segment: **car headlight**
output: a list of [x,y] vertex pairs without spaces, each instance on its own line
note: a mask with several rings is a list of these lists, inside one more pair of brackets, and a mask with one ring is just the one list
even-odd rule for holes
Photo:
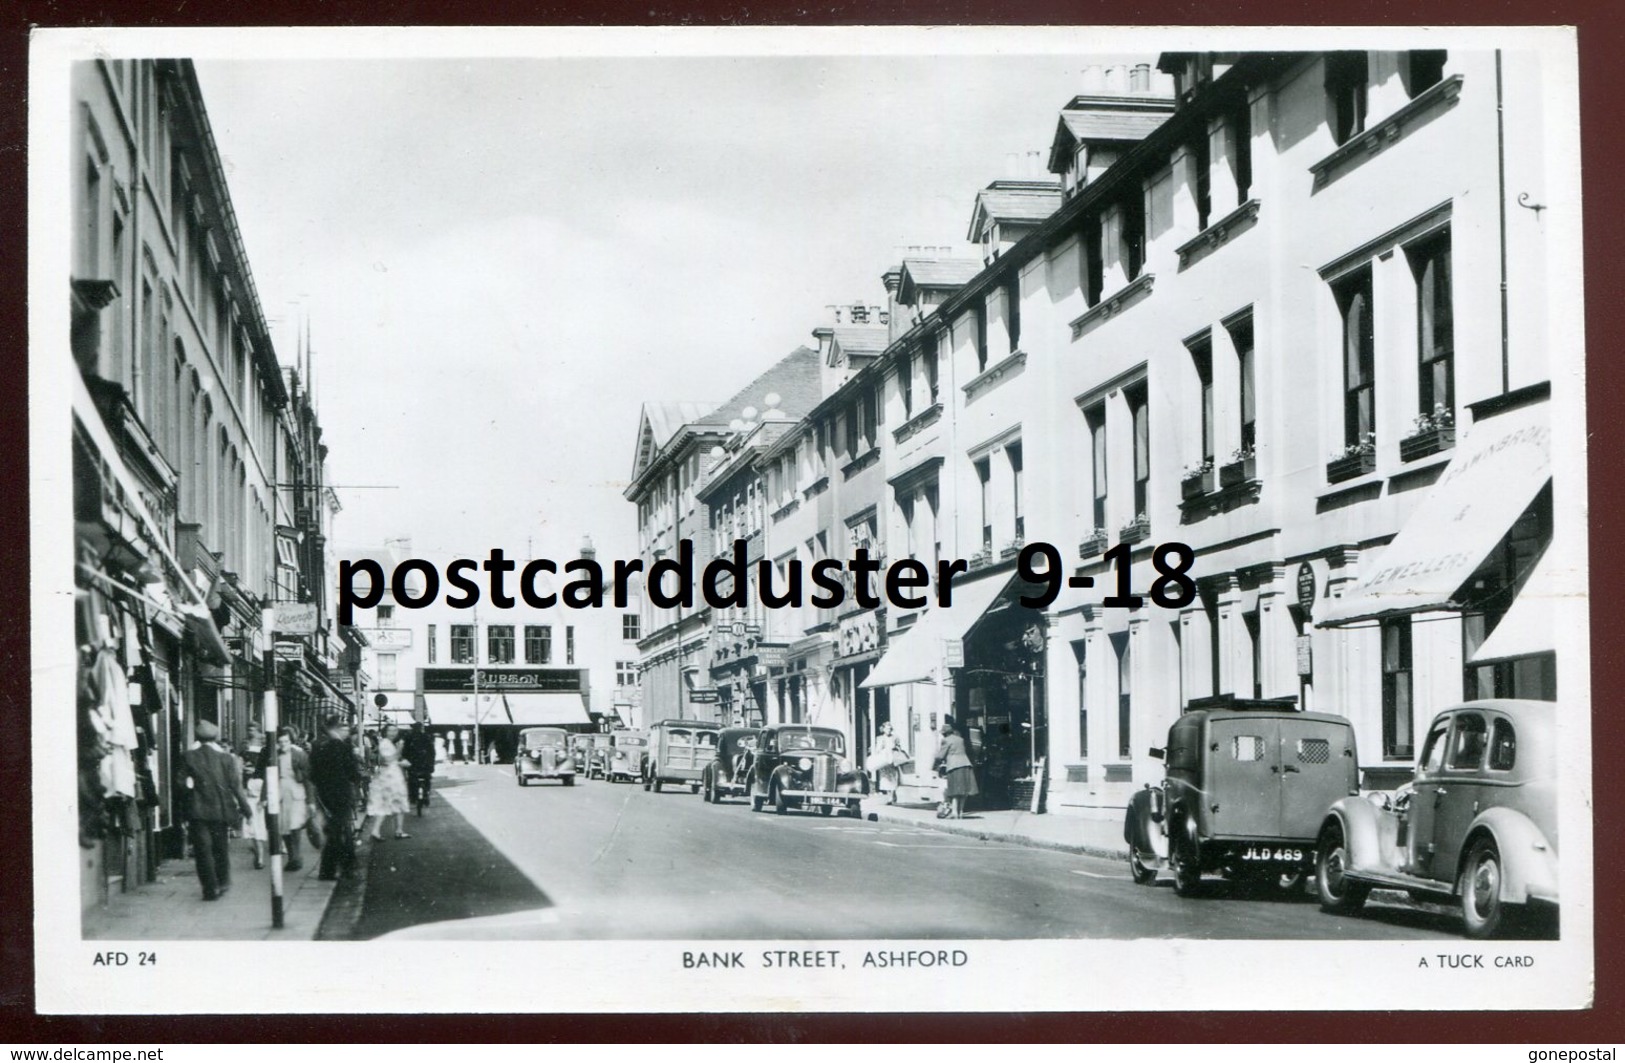
[[807,757],[803,757],[798,760],[797,765],[800,770],[805,771],[811,770],[813,763],[811,759]]
[[854,769],[854,765],[851,760],[844,758],[839,761],[839,771],[845,773],[851,773]]

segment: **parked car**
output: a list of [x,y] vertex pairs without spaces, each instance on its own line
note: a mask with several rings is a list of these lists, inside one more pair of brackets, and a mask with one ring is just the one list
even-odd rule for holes
[[1340,716],[1296,711],[1293,699],[1244,699],[1224,696],[1194,700],[1170,728],[1166,747],[1149,751],[1165,762],[1165,779],[1134,794],[1127,810],[1124,829],[1132,878],[1140,884],[1152,884],[1163,865],[1173,871],[1175,890],[1183,896],[1198,891],[1204,873],[1219,871],[1229,878],[1273,883],[1284,888],[1299,886],[1315,866],[1315,845],[1326,810],[1338,799],[1359,793],[1355,737],[1350,721]]
[[861,798],[869,792],[868,777],[846,758],[844,735],[836,729],[797,724],[782,724],[761,729],[749,774],[749,793],[754,811],[760,811],[769,802],[780,815],[792,808],[803,809],[816,808],[825,816],[840,808],[857,818],[861,817]]
[[605,758],[604,777],[609,781],[636,781],[642,778],[643,763],[648,741],[647,735],[642,731],[623,730],[613,732],[609,735],[610,743]]
[[606,778],[611,739],[609,734],[595,733],[589,736],[590,740],[585,749],[585,759],[580,765],[589,779],[601,779]]
[[543,780],[553,778],[560,780],[564,786],[573,786],[576,772],[576,764],[569,751],[566,731],[556,728],[529,728],[520,732],[514,762],[516,782],[521,786],[527,786],[532,779]]
[[1506,929],[1533,905],[1556,906],[1559,901],[1556,803],[1555,702],[1486,699],[1464,703],[1437,714],[1427,731],[1413,781],[1392,794],[1380,793],[1337,801],[1324,818],[1319,837],[1316,886],[1323,909],[1345,913],[1359,909],[1372,888],[1403,889],[1418,898],[1460,904],[1468,937],[1490,937]]
[[676,719],[667,719],[654,724],[650,729],[643,776],[644,788],[659,792],[665,783],[687,784],[694,793],[699,793],[704,768],[715,758],[720,725],[712,722]]
[[590,778],[590,752],[593,735],[589,733],[573,733],[568,736],[567,743],[567,749],[580,774]]
[[744,796],[748,791],[750,763],[759,739],[760,728],[728,728],[720,732],[715,759],[705,767],[702,779],[702,791],[706,802],[719,803],[725,796]]

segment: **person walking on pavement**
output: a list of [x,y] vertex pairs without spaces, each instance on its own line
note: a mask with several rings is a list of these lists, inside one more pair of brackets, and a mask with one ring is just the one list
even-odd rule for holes
[[941,740],[935,759],[935,765],[938,771],[946,776],[945,799],[938,811],[938,818],[945,818],[950,815],[956,819],[963,818],[964,799],[979,793],[974,771],[964,738],[957,733],[951,719],[945,718],[941,731]]
[[393,815],[395,819],[394,838],[401,839],[411,837],[404,829],[404,816],[409,807],[406,784],[400,761],[399,732],[395,724],[388,724],[379,738],[376,751],[377,765],[371,782],[367,812],[372,821],[370,836],[373,840],[380,840],[384,818]]
[[354,837],[353,833],[357,790],[363,779],[362,769],[349,739],[349,724],[342,717],[332,716],[326,722],[327,737],[318,742],[309,756],[308,777],[319,805],[327,820],[327,837],[323,847],[319,877],[324,880],[332,880],[353,870],[355,859]]
[[416,806],[420,799],[426,804],[428,800],[437,754],[435,741],[423,726],[422,721],[414,721],[402,741],[401,759],[407,770],[409,803]]
[[243,834],[250,841],[254,859],[254,867],[257,871],[265,867],[268,836],[264,814],[264,798],[263,755],[268,747],[258,724],[250,724],[238,759],[246,793],[253,811],[245,823]]
[[902,766],[910,759],[896,735],[892,724],[889,720],[882,724],[880,733],[876,738],[868,765],[874,777],[876,791],[890,793],[889,803],[896,804],[897,790],[900,783]]
[[198,875],[204,901],[214,901],[229,890],[231,882],[228,828],[251,816],[252,810],[244,789],[236,758],[218,744],[219,728],[206,719],[195,724],[194,733],[200,744],[184,753],[182,766],[184,785],[189,794],[189,821]]
[[[292,729],[280,728],[275,747],[278,760],[279,800],[279,829],[283,837],[287,860],[284,869],[290,873],[302,869],[300,836],[308,820],[308,804],[307,785],[309,777],[309,756],[294,743]],[[270,746],[261,753],[259,772],[262,778],[269,765]],[[261,796],[261,806],[266,800]]]

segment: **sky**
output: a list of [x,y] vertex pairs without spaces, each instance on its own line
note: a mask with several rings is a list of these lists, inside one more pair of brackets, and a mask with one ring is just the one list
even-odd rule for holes
[[483,556],[492,545],[540,556],[571,557],[589,533],[603,558],[637,555],[635,508],[623,498],[643,401],[724,401],[829,320],[829,304],[884,301],[880,276],[912,245],[950,246],[961,254],[976,191],[1011,170],[1011,155],[1037,151],[1040,176],[1061,107],[1081,89],[1083,66],[1118,58],[1072,55],[197,60],[196,66],[262,305],[284,364],[294,362],[300,328],[308,327],[330,475],[343,505],[333,532],[340,549],[409,536],[414,553]]

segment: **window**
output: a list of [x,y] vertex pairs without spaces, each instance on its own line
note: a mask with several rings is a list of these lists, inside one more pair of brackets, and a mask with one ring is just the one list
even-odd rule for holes
[[1072,647],[1076,660],[1077,672],[1079,712],[1078,717],[1078,755],[1082,758],[1087,758],[1089,754],[1087,661],[1087,643],[1083,639],[1072,642]]
[[1449,726],[1449,717],[1437,720],[1431,728],[1425,743],[1419,766],[1422,774],[1435,774],[1442,769],[1446,744],[1445,739]]
[[515,630],[513,625],[492,625],[488,627],[487,649],[488,663],[495,664],[513,664],[515,659]]
[[616,661],[616,686],[621,687],[634,687],[638,685],[637,666],[635,661],[623,661]]
[[1126,759],[1131,756],[1132,688],[1131,678],[1132,668],[1130,635],[1111,635],[1118,658],[1118,757]]
[[1444,67],[1448,54],[1446,50],[1412,50],[1401,57],[1401,74],[1408,96],[1413,98],[1442,81]]
[[622,616],[622,639],[634,642],[640,638],[640,626],[639,615],[629,613]]
[[551,663],[551,627],[544,625],[527,625],[524,630],[525,644],[525,664],[544,665]]
[[1458,713],[1451,741],[1451,749],[1447,767],[1452,770],[1476,770],[1481,767],[1486,749],[1486,725],[1484,717],[1477,713]]
[[1138,278],[1144,263],[1145,251],[1145,206],[1142,192],[1137,189],[1121,205],[1121,251],[1127,282]]
[[1511,721],[1504,718],[1496,718],[1493,724],[1490,741],[1489,768],[1496,771],[1510,771],[1516,764],[1516,735]]
[[848,408],[844,415],[845,435],[845,448],[848,458],[856,457],[861,451],[860,430],[857,407],[855,405]]
[[1411,621],[1407,617],[1384,621],[1381,625],[1382,665],[1382,712],[1383,750],[1385,759],[1409,759],[1413,751],[1412,740],[1413,726]]
[[1091,443],[1092,484],[1092,519],[1094,529],[1104,529],[1106,525],[1107,467],[1107,448],[1104,403],[1094,405],[1084,412]]
[[379,653],[376,657],[379,671],[378,682],[380,689],[396,689],[398,676],[397,661],[397,655],[393,653]]
[[1344,442],[1346,446],[1363,446],[1374,439],[1374,332],[1372,318],[1372,281],[1370,268],[1366,267],[1339,283],[1335,291],[1342,322],[1342,354],[1344,370]]
[[1251,131],[1251,104],[1244,98],[1235,108],[1232,119],[1232,170],[1237,192],[1237,205],[1248,201],[1252,176]]
[[379,626],[384,626],[390,624],[393,620],[394,610],[394,606],[389,604],[380,604],[376,610],[376,615]]
[[975,461],[974,466],[979,485],[979,498],[982,539],[982,550],[991,554],[992,546],[991,500],[990,491],[991,464],[989,458],[984,457]]
[[898,370],[899,394],[905,420],[911,417],[913,404],[912,384],[914,355],[911,351],[902,360]]
[[1201,459],[1205,462],[1213,463],[1215,455],[1214,391],[1213,386],[1211,339],[1205,334],[1201,339],[1191,343],[1189,349],[1197,376],[1199,387],[1201,426]]
[[1265,750],[1265,742],[1261,736],[1249,735],[1234,735],[1231,742],[1231,751],[1233,759],[1239,762],[1253,762],[1260,761],[1264,758]]
[[1092,307],[1098,304],[1103,292],[1104,273],[1102,251],[1102,231],[1099,215],[1092,215],[1085,221],[1082,236],[1082,265],[1084,290],[1087,305]]
[[922,350],[923,365],[931,403],[935,405],[939,400],[939,374],[938,355],[934,339]]
[[1302,738],[1297,740],[1296,747],[1297,760],[1301,763],[1320,764],[1327,764],[1330,759],[1330,741],[1325,738]]
[[977,365],[978,373],[986,369],[988,360],[987,333],[987,314],[985,301],[979,300],[976,305],[973,313],[974,321]]
[[1198,231],[1205,230],[1208,226],[1211,214],[1211,152],[1210,141],[1204,124],[1197,133],[1191,145],[1196,173],[1195,187],[1194,191],[1198,216]]
[[1335,143],[1341,145],[1364,130],[1367,116],[1369,84],[1367,56],[1365,52],[1334,52],[1327,55],[1325,84],[1331,125]]
[[1239,381],[1240,409],[1240,449],[1244,452],[1253,452],[1257,444],[1256,429],[1257,402],[1256,393],[1253,320],[1250,315],[1230,324],[1228,328],[1236,354]]
[[1134,490],[1134,513],[1136,519],[1148,513],[1149,478],[1150,474],[1149,435],[1147,389],[1144,382],[1124,390],[1131,414],[1133,433]]
[[1019,349],[1021,331],[1020,282],[1020,275],[1012,275],[1007,281],[1004,288],[1005,298],[1006,320],[1009,348],[1012,353]]
[[1243,614],[1243,625],[1248,638],[1249,664],[1252,675],[1251,682],[1251,697],[1262,698],[1262,656],[1261,617],[1259,611],[1255,610]]
[[1450,238],[1447,232],[1409,250],[1409,258],[1417,286],[1419,375],[1418,413],[1427,417],[1452,413],[1454,408],[1453,379],[1453,329]]
[[1022,477],[1023,469],[1023,451],[1021,442],[1007,444],[1005,451],[1010,467],[1012,479],[1012,495],[1015,539],[1019,542],[1024,542],[1023,489]]
[[476,664],[476,638],[474,625],[450,625],[450,661],[454,664]]
[[432,664],[436,663],[437,659],[437,642],[436,625],[429,624],[426,630],[426,649],[427,663]]
[[566,664],[573,665],[575,662],[575,635],[573,626],[566,626]]

